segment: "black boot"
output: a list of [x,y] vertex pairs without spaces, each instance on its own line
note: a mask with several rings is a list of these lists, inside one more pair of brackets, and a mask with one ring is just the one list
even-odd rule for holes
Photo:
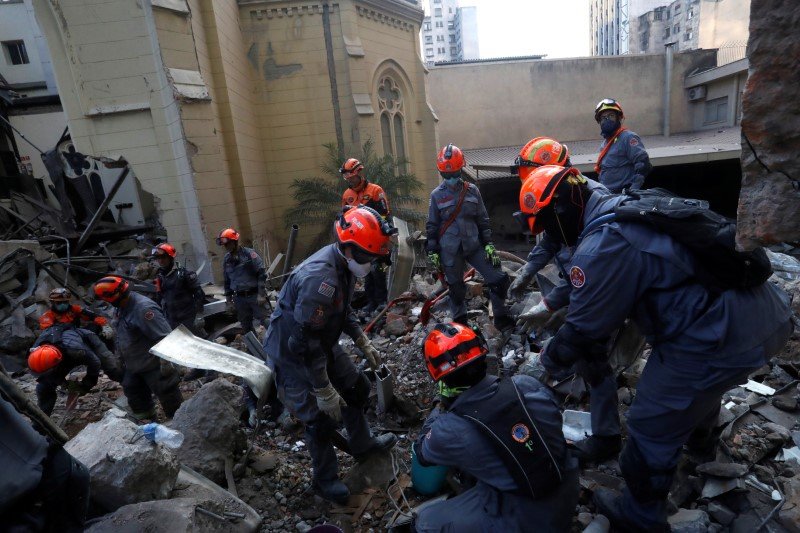
[[467,315],[460,315],[456,317],[451,321],[467,326],[468,326],[468,322]]
[[596,490],[593,495],[593,500],[595,504],[597,513],[604,515],[609,521],[612,527],[612,531],[617,531],[623,533],[638,533],[643,532],[662,533],[668,533],[671,529],[667,523],[647,526],[642,526],[635,523],[629,519],[622,507],[622,498],[620,494],[613,490],[601,487]]
[[385,452],[391,449],[397,443],[397,438],[395,434],[391,433],[385,433],[374,438],[373,444],[365,451],[359,454],[354,454],[354,458],[359,462],[363,461],[371,455],[376,453]]
[[314,480],[312,487],[315,492],[324,499],[342,506],[347,504],[350,494],[349,490],[346,485],[337,478],[336,479],[323,481],[319,480]]
[[597,463],[616,458],[622,449],[622,440],[620,435],[607,436],[593,435],[586,439],[578,442],[573,445],[575,449],[574,454],[579,460],[583,464],[587,462],[593,462]]
[[494,320],[494,324],[495,328],[504,333],[514,327],[515,323],[513,319],[506,315],[500,316],[495,316]]

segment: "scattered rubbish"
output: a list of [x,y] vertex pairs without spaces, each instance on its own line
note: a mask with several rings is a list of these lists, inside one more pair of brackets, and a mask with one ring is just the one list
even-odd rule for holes
[[770,396],[775,394],[776,389],[768,386],[761,383],[756,382],[752,380],[748,380],[742,387],[752,392],[763,395]]
[[184,437],[182,433],[157,423],[148,423],[139,427],[148,441],[164,445],[170,448],[175,449],[180,448],[184,441]]
[[563,411],[563,423],[562,427],[565,439],[569,441],[576,442],[582,441],[592,435],[591,422],[591,416],[589,412],[569,410]]

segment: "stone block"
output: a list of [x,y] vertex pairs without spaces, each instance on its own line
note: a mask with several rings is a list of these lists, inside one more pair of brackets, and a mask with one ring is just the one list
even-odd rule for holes
[[466,281],[466,299],[470,300],[470,299],[482,296],[483,294],[483,284],[479,282],[473,281]]
[[692,510],[686,509],[680,509],[677,513],[669,517],[668,521],[673,533],[707,533],[710,521],[707,513],[701,510],[696,509]]

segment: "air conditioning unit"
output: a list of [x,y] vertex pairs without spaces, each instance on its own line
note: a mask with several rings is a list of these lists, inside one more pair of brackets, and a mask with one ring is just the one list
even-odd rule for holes
[[705,85],[701,85],[688,89],[688,97],[689,101],[696,101],[700,100],[705,99],[707,90]]

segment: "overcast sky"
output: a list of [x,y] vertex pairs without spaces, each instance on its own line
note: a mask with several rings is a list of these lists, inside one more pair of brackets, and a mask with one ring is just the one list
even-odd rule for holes
[[[480,57],[485,58],[541,54],[545,54],[550,58],[590,56],[590,0],[459,0],[459,6],[477,6]],[[423,0],[423,4],[429,3]]]

